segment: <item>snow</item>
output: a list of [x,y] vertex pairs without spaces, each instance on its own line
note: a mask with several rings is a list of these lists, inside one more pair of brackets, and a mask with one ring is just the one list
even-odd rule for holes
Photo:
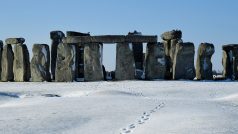
[[0,133],[7,134],[17,133],[24,134],[41,133],[48,134],[73,134],[77,133],[81,134],[118,134],[122,133],[145,134],[211,134],[236,134],[238,131],[238,82],[223,81],[219,82],[207,81],[133,81],[107,82],[103,81],[100,82],[49,83],[47,82],[39,83],[16,83],[12,82],[0,83]]

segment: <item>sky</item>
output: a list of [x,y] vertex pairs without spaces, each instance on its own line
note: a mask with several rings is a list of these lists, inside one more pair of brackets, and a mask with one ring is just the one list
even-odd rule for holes
[[[162,41],[160,36],[163,32],[175,29],[180,29],[183,33],[183,42],[193,42],[195,45],[195,51],[197,51],[198,45],[203,42],[213,43],[216,51],[212,58],[213,68],[217,70],[222,70],[222,66],[221,62],[222,58],[222,45],[238,43],[238,19],[237,10],[238,0],[152,0],[70,0],[1,0],[0,17],[0,41],[10,37],[23,37],[26,39],[26,43],[30,52],[34,43],[45,43],[50,45],[51,41],[49,35],[50,31],[56,30],[60,30],[64,32],[69,31],[89,32],[93,35],[116,34],[125,35],[130,31],[136,30],[141,32],[146,35],[158,35],[158,41]],[[115,67],[115,58],[116,54],[114,45],[106,44],[108,45],[104,45],[104,63],[107,70],[113,70]]]

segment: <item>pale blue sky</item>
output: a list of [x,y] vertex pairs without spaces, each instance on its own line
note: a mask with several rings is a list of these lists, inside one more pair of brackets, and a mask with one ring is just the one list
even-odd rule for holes
[[[9,37],[24,37],[30,50],[33,43],[45,43],[50,44],[49,32],[53,30],[61,30],[63,31],[72,30],[84,32],[89,32],[93,35],[106,34],[126,34],[130,31],[136,30],[140,31],[144,34],[156,35],[160,36],[163,32],[174,29],[181,29],[183,32],[183,40],[186,41],[194,42],[196,46],[196,51],[199,43],[204,42],[214,43],[216,51],[213,57],[214,69],[222,69],[221,60],[222,55],[221,47],[223,44],[238,43],[238,13],[237,8],[238,4],[238,0],[117,0],[48,0],[1,0],[0,17],[0,39],[4,40]],[[104,57],[106,66],[110,71],[114,67],[113,58],[115,58],[115,48],[105,44]],[[159,36],[159,42],[161,40]]]

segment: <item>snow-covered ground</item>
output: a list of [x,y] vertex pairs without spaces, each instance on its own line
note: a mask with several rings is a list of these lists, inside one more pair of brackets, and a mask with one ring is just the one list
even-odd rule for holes
[[118,134],[123,133],[146,134],[238,134],[238,82],[207,82],[185,81],[122,81],[120,82],[89,82],[67,83],[0,83],[0,134],[82,134]]

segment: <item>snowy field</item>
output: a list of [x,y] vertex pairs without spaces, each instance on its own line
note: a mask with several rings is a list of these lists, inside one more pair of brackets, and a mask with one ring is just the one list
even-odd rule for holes
[[120,82],[90,82],[68,83],[0,83],[0,133],[3,134],[120,134],[129,133],[138,134],[238,134],[238,82],[207,82],[185,81],[122,81]]

